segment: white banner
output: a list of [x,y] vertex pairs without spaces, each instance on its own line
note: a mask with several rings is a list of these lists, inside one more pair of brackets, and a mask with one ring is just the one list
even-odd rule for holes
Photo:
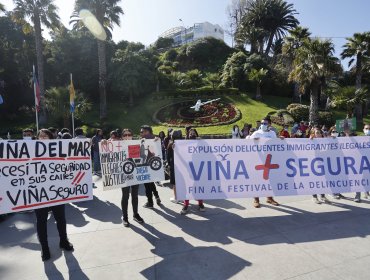
[[0,214],[47,207],[73,202],[88,200],[93,199],[92,190],[92,176],[90,152],[90,139],[70,139],[72,140],[18,141],[0,141]]
[[99,142],[101,168],[102,172],[103,186],[104,191],[139,184],[164,180],[164,173],[160,141],[145,139],[141,140],[113,141],[106,141],[105,144]]
[[210,199],[281,196],[370,191],[370,137],[340,137],[342,138],[300,139],[278,139],[240,140],[235,139],[223,140],[184,140],[176,141],[175,148],[175,171],[177,199]]

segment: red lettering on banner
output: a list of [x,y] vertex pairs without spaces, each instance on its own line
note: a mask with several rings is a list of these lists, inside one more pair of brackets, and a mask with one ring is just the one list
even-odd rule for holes
[[66,201],[76,200],[81,199],[87,198],[90,196],[77,196],[79,197],[75,197],[63,199],[51,201],[38,203],[29,205],[20,206],[12,208],[12,210],[17,210],[31,208],[36,206],[40,206],[50,204]]

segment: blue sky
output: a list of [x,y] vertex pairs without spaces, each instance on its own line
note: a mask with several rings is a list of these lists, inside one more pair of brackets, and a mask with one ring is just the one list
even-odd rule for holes
[[[131,41],[141,42],[148,45],[154,42],[161,33],[172,27],[181,25],[190,26],[197,22],[208,21],[226,28],[228,24],[226,9],[231,0],[122,0],[121,5],[125,13],[121,19],[121,27],[115,27],[113,34],[113,38],[116,42],[123,39]],[[343,37],[352,36],[354,32],[359,32],[370,31],[369,10],[370,12],[370,0],[287,0],[293,4],[298,13],[297,17],[300,21],[302,26],[308,27],[314,36],[323,37]],[[56,0],[55,2],[59,8],[59,14],[64,24],[68,27],[69,17],[72,11],[74,0]],[[336,45],[337,55],[339,55],[342,46],[345,42],[345,38],[331,38]],[[0,0],[9,9],[13,8],[12,0]],[[232,41],[228,38],[226,38],[227,43]],[[183,19],[183,24],[178,20]]]

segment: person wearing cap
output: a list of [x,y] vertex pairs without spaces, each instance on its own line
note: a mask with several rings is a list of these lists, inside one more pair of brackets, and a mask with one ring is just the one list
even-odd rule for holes
[[[275,132],[271,130],[269,130],[269,123],[268,118],[264,118],[261,122],[261,126],[260,126],[259,130],[255,131],[249,138],[250,139],[258,140],[261,138],[269,138],[273,139],[277,138],[277,136]],[[266,202],[272,205],[277,206],[280,204],[271,196],[272,197],[267,197],[267,198]],[[254,207],[256,208],[260,208],[260,202],[259,197],[255,197],[254,200]]]

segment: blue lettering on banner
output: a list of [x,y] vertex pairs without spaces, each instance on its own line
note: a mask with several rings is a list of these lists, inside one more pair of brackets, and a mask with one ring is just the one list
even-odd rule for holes
[[[206,161],[200,161],[199,167],[196,169],[193,162],[188,163],[190,168],[191,174],[195,181],[199,181],[201,178],[204,172],[207,177],[207,180],[210,181],[214,179],[216,180],[225,179],[230,180],[232,175],[233,179],[238,179],[239,176],[241,176],[245,179],[249,179],[249,177],[245,164],[243,160],[238,160],[237,164],[235,169],[231,170],[231,161],[210,161],[204,162]],[[204,167],[206,162],[207,164],[206,170]],[[215,178],[213,177],[215,173]]]
[[290,170],[286,173],[287,177],[294,177],[298,176],[305,177],[313,175],[317,176],[334,175],[338,175],[341,173],[342,169],[346,175],[364,174],[365,172],[370,173],[370,162],[367,156],[362,156],[359,165],[353,157],[343,157],[329,158],[331,157],[323,158],[319,157],[312,159],[310,164],[308,158],[297,158],[299,159],[290,158],[286,160],[286,167]]

